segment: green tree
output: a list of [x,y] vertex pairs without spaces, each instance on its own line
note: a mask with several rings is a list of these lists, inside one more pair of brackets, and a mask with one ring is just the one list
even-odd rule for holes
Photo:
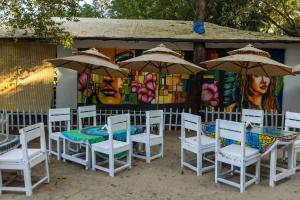
[[61,27],[62,22],[55,22],[51,17],[64,17],[68,20],[76,20],[76,16],[78,12],[79,4],[80,0],[0,0],[0,25],[10,31],[11,31],[12,35],[15,35],[16,31],[24,31],[25,36],[28,31],[33,32],[34,36],[43,39],[51,39],[49,40],[56,43],[60,43],[67,47],[71,46],[73,42],[72,36]]
[[[112,18],[146,19],[162,19],[185,20],[194,20],[196,9],[196,0],[154,0],[150,1],[146,0],[112,0],[109,13]],[[260,15],[247,0],[216,0],[210,1],[206,0],[205,21],[215,23],[224,26],[235,28],[239,28],[247,30],[258,30],[260,25],[259,20]]]
[[93,0],[91,4],[85,3],[79,8],[78,18],[79,17],[83,17],[100,18],[104,18],[106,17],[106,13],[108,9],[109,2],[104,0]]
[[195,2],[190,0],[150,0],[152,1],[146,0],[112,0],[111,3],[109,13],[110,17],[116,18],[139,19],[159,19],[180,20],[193,20],[195,12]]
[[262,20],[265,22],[265,26],[263,28],[265,31],[278,33],[280,34],[284,34],[292,36],[300,36],[300,0],[253,0],[252,3],[258,10],[259,14],[263,15],[262,16]]
[[[280,34],[286,34],[292,36],[300,36],[299,32],[300,16],[300,0],[206,0],[205,21],[224,26],[246,30],[259,31],[274,32]],[[195,12],[196,0],[154,0],[150,1],[146,0],[112,0],[109,9],[109,16],[113,18],[144,19],[163,19],[186,20],[194,20]]]

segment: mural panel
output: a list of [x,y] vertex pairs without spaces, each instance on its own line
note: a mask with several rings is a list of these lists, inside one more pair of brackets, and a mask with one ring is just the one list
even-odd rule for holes
[[[203,104],[213,109],[220,107],[228,111],[236,110],[239,106],[241,101],[239,80],[239,76],[234,73],[230,72],[220,71],[213,71],[207,72],[204,76],[204,82],[202,86],[202,99]],[[253,109],[262,109],[269,112],[272,111],[280,111],[282,106],[283,82],[283,76],[270,78],[265,76],[248,75],[246,80],[245,89],[244,103],[243,107]],[[220,57],[225,56],[228,50],[219,51],[213,50],[206,50],[206,59],[212,59]],[[280,62],[284,62],[283,54],[284,56],[283,50],[269,50],[272,58]]]
[[[150,73],[131,71],[129,77],[130,78],[112,78],[95,75],[89,75],[84,72],[78,73],[78,103],[82,103],[103,104],[108,105],[131,104],[135,105],[138,104],[157,104],[184,103],[186,98],[187,84],[190,75],[161,75]],[[105,55],[110,57],[115,62],[117,62],[128,59],[133,57],[141,51],[137,51],[128,49],[99,48],[98,50]]]
[[[78,103],[113,105],[128,104],[134,105],[143,104],[169,104],[173,103],[184,104],[187,98],[188,84],[189,75],[163,75],[148,73],[139,73],[131,70],[129,78],[114,78],[104,77],[97,75],[89,75],[84,72],[78,73]],[[222,71],[208,71],[203,76],[202,94],[201,98],[202,104],[212,109],[220,108],[229,111],[233,111],[239,108],[241,100],[240,92],[239,77],[235,73]],[[270,78],[263,76],[248,75],[246,82],[244,102],[244,108],[261,109],[268,111],[280,111],[282,105],[283,77],[278,77]],[[98,48],[100,52],[108,56],[115,62],[125,60],[141,54],[141,50],[122,49],[106,48]],[[212,59],[225,56],[230,49],[206,49],[206,60]],[[271,53],[272,58],[280,62],[284,62],[284,50],[267,50]]]

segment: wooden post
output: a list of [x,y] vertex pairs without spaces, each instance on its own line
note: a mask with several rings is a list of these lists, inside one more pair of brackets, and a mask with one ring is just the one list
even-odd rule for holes
[[[199,111],[201,106],[202,83],[202,72],[192,76],[190,80],[189,95],[189,102],[191,106],[192,110],[193,113],[198,114]],[[198,66],[200,62],[205,61],[205,43],[203,42],[196,42],[194,43],[194,47],[193,62]],[[195,21],[200,20],[204,22],[205,12],[205,7],[206,1],[204,0],[196,0],[196,4]]]

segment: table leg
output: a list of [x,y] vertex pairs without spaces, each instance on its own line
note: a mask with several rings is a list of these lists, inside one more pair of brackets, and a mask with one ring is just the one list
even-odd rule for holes
[[276,170],[277,160],[277,146],[275,149],[274,147],[270,153],[270,170],[269,185],[270,187],[274,187],[275,185]]
[[294,166],[293,165],[294,151],[294,143],[291,143],[288,147],[288,169],[292,169]]
[[86,144],[86,161],[87,165],[86,166],[86,170],[90,168],[91,168],[91,145],[88,144],[90,143],[86,142],[85,146]]

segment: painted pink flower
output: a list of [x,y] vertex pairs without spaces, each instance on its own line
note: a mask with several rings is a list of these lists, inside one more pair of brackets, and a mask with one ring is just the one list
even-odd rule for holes
[[148,81],[154,81],[155,83],[156,79],[156,75],[154,74],[148,73],[145,75],[145,79],[146,83]]
[[150,90],[146,90],[148,89],[144,87],[141,87],[138,91],[138,100],[143,103],[150,103],[154,98],[154,92]]
[[139,91],[138,90],[142,87],[141,83],[137,82],[138,81],[133,81],[131,84],[131,91],[135,93]]
[[88,79],[88,75],[85,73],[78,73],[77,83],[77,87],[79,91],[84,91],[87,87]]
[[155,96],[156,82],[156,78],[155,74],[147,73],[144,78],[144,83],[142,84],[137,81],[133,81],[131,84],[131,91],[137,94],[139,102],[144,103],[149,103],[153,100]]
[[206,103],[207,103],[211,106],[215,107],[219,105],[219,99],[218,88],[216,83],[212,84],[208,84],[206,83],[202,85],[202,93],[201,100]]
[[145,75],[144,83],[146,88],[152,91],[155,91],[156,85],[156,78],[155,74],[154,74],[149,73]]

